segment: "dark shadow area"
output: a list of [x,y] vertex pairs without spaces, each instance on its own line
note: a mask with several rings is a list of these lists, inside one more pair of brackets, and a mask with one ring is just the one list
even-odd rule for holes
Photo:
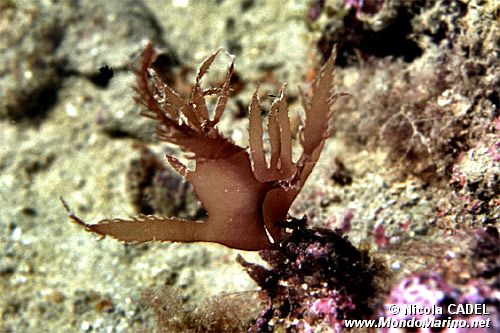
[[[7,116],[12,120],[16,122],[24,122],[31,125],[39,124],[46,116],[49,111],[57,102],[58,92],[60,84],[54,84],[43,87],[40,89],[22,97],[22,100],[17,101],[14,107],[7,109]],[[22,107],[22,110],[18,109]]]
[[94,84],[102,88],[104,88],[108,87],[109,83],[113,77],[114,76],[114,72],[112,68],[107,65],[103,65],[105,66],[100,67],[98,71],[94,74],[89,77],[90,81]]
[[373,56],[381,58],[392,56],[398,58],[403,58],[405,62],[411,62],[415,59],[421,56],[423,52],[415,41],[411,40],[410,36],[412,32],[411,20],[413,16],[407,9],[402,7],[398,9],[398,13],[393,22],[384,29],[377,31],[369,29],[366,24],[358,19],[354,10],[351,10],[344,18],[343,27],[327,33],[318,41],[317,45],[323,56],[324,62],[328,57],[334,44],[337,45],[337,54],[336,65],[344,67],[359,62],[359,57],[366,58]]

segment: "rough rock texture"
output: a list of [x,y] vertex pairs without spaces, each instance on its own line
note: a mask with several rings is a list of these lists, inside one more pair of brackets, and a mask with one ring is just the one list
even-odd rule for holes
[[54,5],[42,6],[40,1],[1,1],[0,6],[0,33],[1,37],[0,48],[0,118],[8,117],[17,120],[24,117],[36,118],[42,116],[55,102],[58,86],[63,78],[60,71],[62,59],[55,54],[61,40],[68,11],[61,15],[58,11],[59,7]]

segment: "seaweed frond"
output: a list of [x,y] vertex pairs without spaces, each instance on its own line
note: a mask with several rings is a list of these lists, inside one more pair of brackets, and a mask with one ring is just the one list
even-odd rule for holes
[[[300,142],[304,152],[295,163],[292,159],[292,139],[284,86],[271,106],[268,123],[268,131],[270,143],[270,158],[268,162],[263,147],[263,132],[260,107],[256,90],[249,105],[249,152],[223,136],[216,127],[225,109],[230,89],[230,80],[234,70],[234,62],[229,66],[224,82],[218,87],[203,90],[201,82],[220,50],[204,60],[197,73],[196,80],[189,99],[185,101],[161,79],[151,66],[157,56],[154,46],[150,43],[144,51],[140,66],[135,70],[136,80],[136,101],[146,107],[140,114],[157,122],[157,139],[176,145],[183,151],[189,153],[196,165],[194,170],[190,170],[175,157],[167,154],[166,159],[170,166],[193,185],[195,192],[208,214],[207,221],[187,221],[181,219],[142,215],[134,219],[106,219],[94,224],[87,224],[70,212],[71,219],[87,230],[104,236],[108,235],[125,242],[170,241],[181,242],[213,242],[244,250],[274,249],[283,237],[283,223],[286,219],[290,206],[299,193],[317,161],[326,139],[331,135],[330,122],[339,112],[331,107],[338,98],[345,94],[334,93],[333,79],[335,51],[314,80],[309,99],[301,92],[306,118]],[[208,96],[216,96],[216,104],[211,118],[205,99]]]

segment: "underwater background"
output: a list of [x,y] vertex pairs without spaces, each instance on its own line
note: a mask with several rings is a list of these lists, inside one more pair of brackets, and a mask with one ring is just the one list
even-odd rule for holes
[[[491,322],[499,327],[500,243],[498,232],[500,196],[499,168],[500,156],[500,2],[493,0],[448,1],[348,0],[271,1],[257,0],[85,0],[0,0],[0,332],[103,332],[246,331],[263,308],[257,285],[236,260],[240,254],[246,261],[264,263],[256,252],[240,251],[208,243],[173,243],[123,244],[111,238],[100,239],[71,223],[60,197],[89,224],[104,218],[127,218],[141,213],[197,219],[204,213],[191,188],[172,173],[150,174],[141,163],[141,147],[147,147],[160,158],[177,150],[156,140],[154,122],[140,116],[141,106],[134,102],[134,72],[147,41],[152,41],[161,55],[155,64],[171,88],[188,97],[200,62],[221,47],[228,51],[217,58],[203,84],[207,87],[221,82],[234,54],[235,66],[231,96],[218,128],[241,147],[248,147],[248,105],[258,84],[262,107],[267,110],[282,84],[286,82],[295,154],[298,154],[302,109],[299,89],[306,89],[336,44],[335,90],[350,94],[334,106],[343,110],[315,168],[289,213],[296,218],[306,217],[309,227],[336,229],[377,262],[372,272],[378,290],[365,305],[376,317],[385,315],[383,303],[406,304],[404,284],[410,280],[422,294],[444,294],[459,302],[488,304]],[[342,320],[332,319],[314,303],[315,322],[273,321],[275,331],[329,332],[342,329]]]

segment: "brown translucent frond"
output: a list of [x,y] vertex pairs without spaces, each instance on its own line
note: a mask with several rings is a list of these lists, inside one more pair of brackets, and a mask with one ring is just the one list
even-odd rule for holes
[[334,94],[333,87],[333,79],[335,52],[335,47],[333,55],[328,60],[315,79],[312,84],[311,98],[308,100],[303,97],[302,101],[306,117],[302,134],[303,140],[301,144],[304,150],[304,155],[312,155],[315,149],[321,146],[328,135],[329,122],[332,110],[330,100]]
[[230,81],[232,76],[234,72],[234,58],[230,65],[225,78],[224,83],[222,87],[219,95],[217,99],[214,115],[211,125],[218,123],[225,109],[229,93],[230,87]]
[[[219,53],[220,53],[221,49],[220,49],[204,60],[198,71],[196,78],[196,82],[192,92],[191,99],[193,103],[193,106],[198,116],[206,125],[209,121],[209,117],[207,108],[204,97],[208,94],[212,94],[215,93],[215,89],[209,92],[202,90],[201,85],[201,81],[202,77],[206,74],[208,70]],[[217,122],[209,124],[212,126]],[[225,96],[227,99],[227,91]],[[227,81],[231,78],[226,78]],[[228,81],[224,83],[228,83]]]
[[[184,101],[179,95],[163,82],[151,67],[152,62],[156,59],[156,53],[153,46],[149,43],[144,52],[140,67],[135,71],[137,82],[135,89],[137,93],[136,100],[141,104],[146,106],[148,110],[142,111],[142,115],[157,121],[157,135],[160,140],[178,145],[185,151],[189,151],[200,157],[207,158],[221,157],[236,152],[234,144],[222,136],[215,127],[222,112],[221,108],[225,106],[225,101],[216,111],[215,121],[209,122],[208,113],[205,102],[205,93],[201,86],[201,80],[208,70],[218,53],[218,51],[204,61],[199,69],[191,95],[190,100]],[[232,69],[228,74],[222,88],[217,90],[219,100],[223,101],[227,99],[229,81],[232,73]]]
[[254,172],[257,179],[262,182],[281,181],[289,180],[295,173],[295,167],[292,161],[292,141],[290,124],[284,90],[286,86],[283,86],[280,91],[279,97],[272,103],[269,114],[268,123],[268,130],[270,146],[270,156],[269,167],[266,159],[263,144],[263,132],[260,108],[256,90],[253,96],[249,112],[249,146],[254,168]]
[[269,169],[271,175],[278,169],[278,164],[279,158],[281,154],[281,143],[280,126],[277,120],[277,110],[278,106],[276,101],[274,101],[271,106],[268,119],[268,130],[270,145],[270,164]]
[[332,107],[339,98],[349,94],[341,93],[335,93],[333,84],[334,76],[334,67],[336,55],[336,48],[334,47],[331,55],[314,80],[312,84],[311,97],[308,99],[301,90],[302,102],[306,116],[305,123],[301,133],[301,144],[303,148],[303,152],[297,164],[299,168],[296,179],[302,186],[309,175],[318,159],[326,139],[331,135],[330,131],[331,119],[337,116],[333,114],[336,110]]
[[[203,90],[200,83],[219,51],[207,58],[201,65],[189,100],[184,100],[161,79],[150,66],[157,56],[151,43],[146,48],[139,68],[135,71],[137,82],[135,89],[137,93],[136,100],[147,108],[140,113],[157,122],[157,138],[177,146],[194,160],[196,167],[191,171],[174,156],[166,156],[167,161],[174,170],[192,184],[195,192],[208,214],[207,221],[187,221],[175,218],[151,216],[140,216],[134,219],[105,219],[95,224],[89,225],[72,213],[64,201],[64,205],[72,221],[89,231],[103,236],[108,235],[125,242],[169,241],[186,242],[213,242],[244,250],[254,250],[276,248],[283,235],[283,223],[286,219],[290,207],[318,159],[326,138],[329,134],[329,121],[335,115],[331,105],[340,95],[332,91],[334,54],[328,61],[314,82],[310,100],[303,100],[306,117],[301,144],[303,148],[302,156],[295,164],[292,159],[292,139],[284,86],[280,89],[279,96],[271,105],[267,128],[269,136],[269,164],[264,149],[262,120],[257,91],[253,95],[249,108],[249,151],[236,145],[220,134],[216,127],[224,111],[230,89],[229,83],[234,70],[234,60],[229,67],[225,79],[221,86]],[[217,96],[213,120],[210,119],[205,97]]]
[[165,155],[165,157],[167,161],[170,165],[180,176],[184,177],[187,175],[188,171],[187,167],[176,158],[173,156],[169,155]]
[[285,85],[281,89],[280,94],[280,98],[277,103],[278,107],[277,118],[279,124],[280,130],[280,142],[281,146],[280,163],[280,170],[283,174],[283,178],[286,179],[290,178],[296,171],[292,161],[292,137],[290,121],[288,114],[288,110],[284,95]]
[[[306,116],[305,124],[303,128],[301,144],[304,152],[296,163],[291,162],[291,149],[288,145],[290,141],[290,135],[285,138],[286,133],[290,128],[289,120],[282,116],[281,124],[282,142],[281,148],[283,157],[280,162],[286,161],[292,164],[291,178],[273,178],[284,180],[289,179],[289,181],[277,188],[269,190],[263,203],[264,221],[266,228],[274,239],[279,238],[280,230],[276,223],[285,220],[288,210],[300,191],[319,158],[326,139],[329,135],[329,124],[334,112],[333,104],[337,99],[346,94],[335,94],[333,85],[335,56],[335,48],[331,56],[314,80],[310,100],[302,94],[302,100]],[[281,108],[286,109],[286,104],[283,100]],[[270,141],[273,139],[270,133]],[[286,175],[283,169],[282,175]]]
[[185,242],[194,241],[191,235],[196,234],[199,241],[205,240],[206,227],[203,223],[171,218],[158,217],[149,215],[141,215],[130,220],[122,219],[105,219],[100,221],[96,224],[89,225],[80,220],[74,220],[77,224],[81,225],[87,230],[93,233],[103,236],[110,236],[114,238],[127,243],[157,241],[172,241]]
[[253,95],[249,109],[249,145],[250,153],[253,163],[254,174],[258,180],[262,182],[266,181],[267,171],[267,166],[263,144],[263,132],[261,114],[261,110],[259,105],[258,90],[256,90]]

